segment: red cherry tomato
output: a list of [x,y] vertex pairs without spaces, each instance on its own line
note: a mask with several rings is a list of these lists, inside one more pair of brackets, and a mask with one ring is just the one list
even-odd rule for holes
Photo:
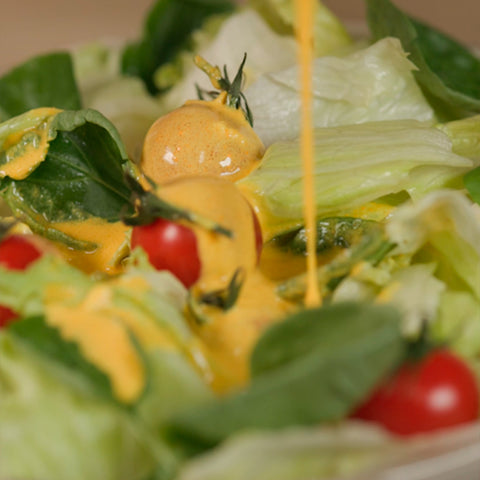
[[367,402],[354,413],[354,417],[381,424],[392,432],[401,435],[408,435],[450,427],[476,420],[479,415],[479,391],[475,377],[463,360],[446,350],[441,349],[431,352],[418,363],[408,363],[402,366],[396,374],[378,388]]
[[196,282],[200,276],[201,266],[197,245],[197,241],[195,235],[192,230],[185,226],[171,221],[159,218],[151,224],[147,225],[137,226],[133,228],[131,242],[132,249],[138,246],[142,247],[146,252],[152,265],[158,270],[168,270],[174,275],[188,288]]
[[42,255],[41,251],[24,235],[11,235],[4,238],[0,243],[0,265],[10,270],[23,270]]
[[[0,265],[9,270],[24,270],[34,261],[41,257],[42,253],[25,235],[11,235],[4,238],[0,243]],[[0,328],[3,328],[18,317],[17,313],[5,306],[0,306]]]
[[10,323],[17,318],[18,318],[18,316],[14,311],[7,307],[3,306],[0,305],[0,329],[7,326]]

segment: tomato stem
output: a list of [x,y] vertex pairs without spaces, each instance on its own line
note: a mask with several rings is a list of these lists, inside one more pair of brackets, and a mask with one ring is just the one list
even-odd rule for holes
[[201,308],[202,305],[206,305],[216,307],[226,312],[234,306],[238,298],[245,279],[245,271],[239,267],[234,273],[229,283],[225,288],[216,290],[211,292],[203,293],[197,298],[191,290],[188,300],[188,307],[195,320],[200,324],[204,324],[208,322],[208,316],[205,315]]
[[208,96],[210,100],[217,98],[221,92],[227,92],[227,99],[226,103],[229,107],[242,110],[249,124],[253,127],[253,116],[248,104],[245,96],[242,91],[244,76],[243,71],[247,56],[246,52],[238,69],[233,81],[231,82],[225,65],[223,69],[223,77],[219,66],[213,66],[202,57],[198,55],[194,58],[195,64],[203,71],[207,74],[213,86],[216,90],[211,91],[203,89],[196,84],[197,94],[200,100],[205,100]]

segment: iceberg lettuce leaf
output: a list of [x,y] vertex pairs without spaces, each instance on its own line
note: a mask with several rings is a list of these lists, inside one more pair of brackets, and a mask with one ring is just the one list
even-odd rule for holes
[[25,272],[5,269],[0,266],[0,304],[8,306],[22,316],[41,316],[45,314],[44,299],[44,287],[49,284],[71,285],[78,295],[84,295],[93,284],[93,280],[78,269],[68,265],[65,261],[56,256],[50,255],[45,255],[40,259],[32,264]]
[[[441,172],[443,183],[461,176],[473,166],[473,161],[453,153],[450,138],[438,129],[418,121],[396,121],[373,122],[337,127],[315,129],[314,175],[316,208],[318,217],[330,216],[347,209],[357,207],[386,195],[408,190],[414,187],[419,188],[419,180],[423,180],[423,190],[439,186],[436,182],[431,183],[436,173]],[[302,164],[298,141],[275,143],[269,147],[260,166],[251,174],[237,183],[253,204],[259,204],[259,216],[266,239],[279,233],[288,225],[303,224]],[[430,169],[430,175],[424,179],[421,167]]]
[[408,16],[399,9],[389,0],[367,0],[367,16],[370,29],[375,40],[391,36],[399,38],[406,52],[409,52],[411,61],[419,68],[414,75],[442,120],[451,120],[471,115],[480,111],[480,60],[465,47],[446,35],[431,27]]
[[[340,20],[321,2],[316,2],[313,20],[314,44],[314,56],[320,56],[329,54],[350,44],[351,40],[345,28]],[[274,30],[283,35],[295,35],[295,4],[294,0],[249,0],[248,4],[260,12]]]
[[178,480],[250,480],[255,477],[264,480],[304,480],[308,478],[338,478],[352,474],[356,474],[378,462],[378,458],[394,452],[397,443],[377,428],[352,422],[338,426],[326,427],[294,428],[279,432],[252,432],[235,435],[219,447],[186,463],[179,473]]
[[140,162],[145,135],[150,127],[165,111],[156,97],[150,95],[142,81],[136,77],[119,76],[103,84],[91,89],[85,93],[84,100],[85,107],[100,112],[111,121],[118,131],[129,158],[135,162]]
[[413,255],[425,247],[433,248],[434,253],[430,255],[438,264],[436,275],[448,286],[469,291],[480,300],[480,222],[474,211],[474,205],[459,191],[443,190],[431,193],[415,204],[407,204],[398,209],[386,225],[386,231],[389,239],[397,245],[395,253]]
[[122,411],[92,395],[88,387],[78,379],[73,380],[70,373],[57,363],[34,352],[13,336],[0,332],[0,446],[2,453],[0,472],[1,478],[48,478],[52,480],[116,480],[123,478],[142,480],[160,462],[165,464],[173,463],[173,456],[169,449],[158,439],[153,442],[147,430]]
[[[246,52],[247,58],[244,69],[245,79],[245,87],[250,84],[263,73],[285,69],[296,63],[297,59],[297,46],[294,36],[283,36],[273,31],[260,15],[252,9],[245,9],[233,14],[224,21],[214,38],[200,46],[195,53],[200,55],[213,65],[217,65],[221,68],[225,67],[232,77],[237,70]],[[187,100],[197,98],[196,84],[205,89],[211,90],[211,84],[205,73],[193,64],[193,52],[190,56],[190,67],[184,73],[182,79],[160,98],[166,111],[179,107]],[[247,29],[249,34],[245,35]]]
[[[433,111],[421,92],[413,76],[414,65],[410,62],[397,39],[389,38],[345,56],[328,56],[315,59],[313,64],[312,119],[314,127],[330,127],[372,121],[410,119],[433,122],[434,116]],[[275,142],[298,138],[300,133],[300,90],[298,66],[293,62],[291,67],[281,71],[266,73],[245,91],[255,122],[253,127],[266,146]]]
[[[31,311],[43,311],[45,321],[38,330],[38,322],[31,318],[13,323],[9,332],[0,335],[0,446],[10,457],[0,465],[1,476],[29,478],[36,474],[54,479],[73,480],[88,478],[99,480],[124,478],[143,479],[162,472],[169,479],[177,467],[177,458],[164,439],[163,428],[168,418],[186,408],[191,408],[210,399],[213,394],[194,363],[201,354],[196,349],[188,324],[182,314],[187,291],[170,273],[156,271],[141,262],[139,266],[129,266],[122,277],[99,279],[81,273],[54,257],[43,257],[26,272],[7,271],[0,276],[0,282],[12,283],[11,292],[24,289]],[[113,349],[109,348],[108,324],[112,323],[127,333],[144,366],[145,379],[141,393],[128,408],[119,408],[124,402],[115,388],[119,381],[131,382],[132,376],[123,368],[125,345],[116,342]],[[79,336],[72,328],[77,320],[83,318],[82,324],[88,324],[89,316],[101,321],[93,335],[82,327]],[[109,360],[105,364],[92,354],[91,346],[98,348],[101,343],[100,353]],[[0,302],[10,297],[0,284]],[[94,451],[85,463],[86,453],[88,449]],[[109,368],[113,364],[120,364],[121,370]],[[22,448],[25,444],[31,445],[33,450]],[[11,301],[12,307],[22,305]],[[9,357],[14,349],[14,358]]]
[[480,351],[480,301],[468,291],[458,291],[450,290],[443,294],[439,307],[437,320],[432,324],[432,336],[440,342],[447,342],[451,348],[463,356],[469,359],[473,359],[477,358]]

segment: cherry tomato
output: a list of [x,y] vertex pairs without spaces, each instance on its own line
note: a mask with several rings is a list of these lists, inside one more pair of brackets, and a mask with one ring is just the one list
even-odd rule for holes
[[476,420],[479,415],[479,391],[475,377],[465,362],[447,350],[439,349],[431,352],[417,363],[406,363],[389,379],[379,387],[367,401],[354,413],[354,417],[381,424],[395,434],[408,435],[450,427]]
[[255,212],[233,182],[214,177],[191,176],[174,180],[158,188],[157,195],[165,201],[194,213],[222,227],[228,234],[214,231],[194,221],[185,225],[160,218],[148,225],[135,225],[132,230],[131,247],[143,246],[154,268],[168,270],[180,279],[188,289],[195,284],[196,290],[202,294],[221,290],[227,287],[236,273],[240,270],[245,274],[255,269],[262,249],[262,232]]
[[23,270],[41,256],[41,251],[24,235],[17,235],[13,234],[3,239],[0,244],[0,265],[10,270]]
[[183,225],[167,220],[159,218],[151,224],[147,225],[134,227],[132,231],[131,246],[133,248],[140,246],[145,250],[149,258],[151,264],[158,270],[168,270],[174,275],[188,288],[196,282],[200,276],[201,266],[197,245],[197,241],[195,235],[191,229]]
[[214,100],[191,100],[156,120],[147,132],[142,150],[141,169],[159,185],[177,178],[188,176],[217,176],[234,182],[246,176],[258,166],[265,152],[265,147],[252,127],[252,119],[244,97],[240,90],[245,57],[232,83],[226,74],[224,78],[220,69],[211,65],[198,55],[194,61],[209,77],[214,88],[221,90]]
[[0,329],[6,326],[18,317],[18,316],[14,311],[7,307],[3,306],[0,305]]
[[[41,257],[42,253],[25,235],[9,235],[0,242],[0,266],[10,270],[24,270],[34,261]],[[0,306],[0,328],[3,328],[18,317],[17,313],[5,306]]]

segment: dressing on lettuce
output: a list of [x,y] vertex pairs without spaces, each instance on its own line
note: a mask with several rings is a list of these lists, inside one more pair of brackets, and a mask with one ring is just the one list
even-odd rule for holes
[[[425,123],[412,120],[398,120],[396,121],[370,122],[331,128],[317,128],[314,133],[315,149],[315,165],[314,170],[316,210],[319,218],[360,206],[388,195],[421,188],[425,191],[447,185],[475,166],[473,161],[452,152],[452,143],[449,137],[440,130]],[[266,239],[301,223],[303,218],[302,167],[298,139],[290,142],[278,142],[269,147],[259,168],[237,184],[253,203],[258,205],[259,216]],[[424,177],[422,168],[429,168],[429,175]],[[441,182],[435,177],[439,171],[441,175]]]
[[[116,480],[120,478],[141,480],[157,472],[171,475],[178,463],[178,456],[164,438],[162,430],[167,419],[184,408],[204,402],[212,395],[193,360],[201,358],[181,311],[187,292],[169,273],[155,271],[140,259],[141,267],[132,267],[123,277],[99,281],[52,257],[46,256],[33,264],[26,275],[8,271],[1,273],[0,302],[16,308],[22,317],[0,334],[0,445],[2,449],[1,474],[21,478],[82,479],[86,477]],[[141,365],[141,391],[128,389],[137,374],[125,364],[127,347]],[[11,284],[11,291],[23,291],[28,301],[15,300],[4,287]],[[82,329],[75,328],[79,314],[85,316]],[[115,333],[120,329],[125,333],[123,340]],[[17,448],[19,444],[30,445],[28,449]],[[110,393],[104,387],[112,386]],[[51,440],[45,443],[45,435]]]

